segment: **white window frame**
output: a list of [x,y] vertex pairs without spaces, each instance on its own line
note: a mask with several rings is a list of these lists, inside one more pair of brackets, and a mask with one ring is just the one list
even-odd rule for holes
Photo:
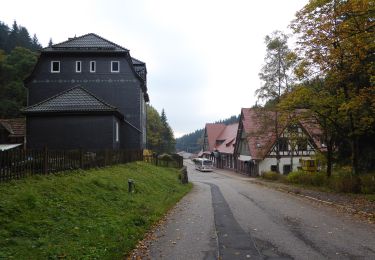
[[[111,73],[119,73],[120,71],[120,61],[111,61]],[[113,65],[115,62],[118,63],[118,70],[117,71],[113,70]]]
[[[96,61],[90,61],[90,73],[95,73],[96,71]],[[92,70],[92,64],[94,64],[94,70]]]
[[[60,61],[55,61],[51,61],[51,73],[60,73],[61,67]],[[57,62],[59,67],[58,70],[59,71],[54,71],[53,68],[53,64],[56,62]]]
[[115,141],[118,142],[119,142],[119,124],[116,120],[115,127]]
[[[77,73],[81,73],[82,71],[82,61],[76,61],[75,64],[75,72]],[[78,70],[78,64],[80,64],[79,68],[80,66],[80,70]]]

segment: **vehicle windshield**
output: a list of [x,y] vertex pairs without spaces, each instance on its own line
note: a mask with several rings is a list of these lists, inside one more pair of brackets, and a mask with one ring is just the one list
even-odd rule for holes
[[212,165],[212,161],[203,161],[203,165],[208,166]]

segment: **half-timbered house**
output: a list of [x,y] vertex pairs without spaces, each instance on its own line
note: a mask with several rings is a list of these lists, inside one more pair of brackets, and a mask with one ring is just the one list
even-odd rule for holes
[[236,170],[240,172],[255,176],[263,174],[265,172],[272,171],[287,174],[301,167],[301,162],[305,160],[312,160],[318,151],[325,151],[325,146],[321,139],[322,133],[318,124],[313,119],[302,119],[295,115],[290,118],[282,120],[279,119],[276,125],[276,112],[268,111],[258,109],[242,108],[241,113],[237,136],[237,142],[234,150],[234,154],[236,161]]

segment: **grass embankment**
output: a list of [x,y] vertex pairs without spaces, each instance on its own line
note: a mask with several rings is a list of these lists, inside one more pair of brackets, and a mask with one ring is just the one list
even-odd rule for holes
[[[142,162],[137,162],[129,164],[88,171],[80,171],[48,176],[37,176],[0,185],[0,258],[33,259],[120,259],[134,247],[138,240],[142,238],[146,231],[158,220],[184,195],[191,189],[191,185],[180,185],[178,178],[178,173],[176,169],[156,167]],[[135,182],[137,192],[128,194],[127,178],[132,178]]]

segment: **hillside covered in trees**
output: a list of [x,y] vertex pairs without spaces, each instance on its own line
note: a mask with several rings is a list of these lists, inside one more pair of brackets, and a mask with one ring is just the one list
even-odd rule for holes
[[26,89],[24,88],[23,81],[30,73],[34,66],[37,60],[37,55],[36,51],[42,48],[38,40],[36,34],[31,38],[28,31],[25,27],[17,25],[16,20],[10,29],[7,25],[0,21],[0,118],[12,118],[21,116],[20,111],[21,108],[26,105]]
[[[202,128],[176,139],[176,151],[185,151],[195,153],[200,151],[202,147],[204,128]],[[239,116],[231,116],[230,118],[213,122],[216,123],[222,123],[226,125],[232,124],[238,122],[239,118]]]

